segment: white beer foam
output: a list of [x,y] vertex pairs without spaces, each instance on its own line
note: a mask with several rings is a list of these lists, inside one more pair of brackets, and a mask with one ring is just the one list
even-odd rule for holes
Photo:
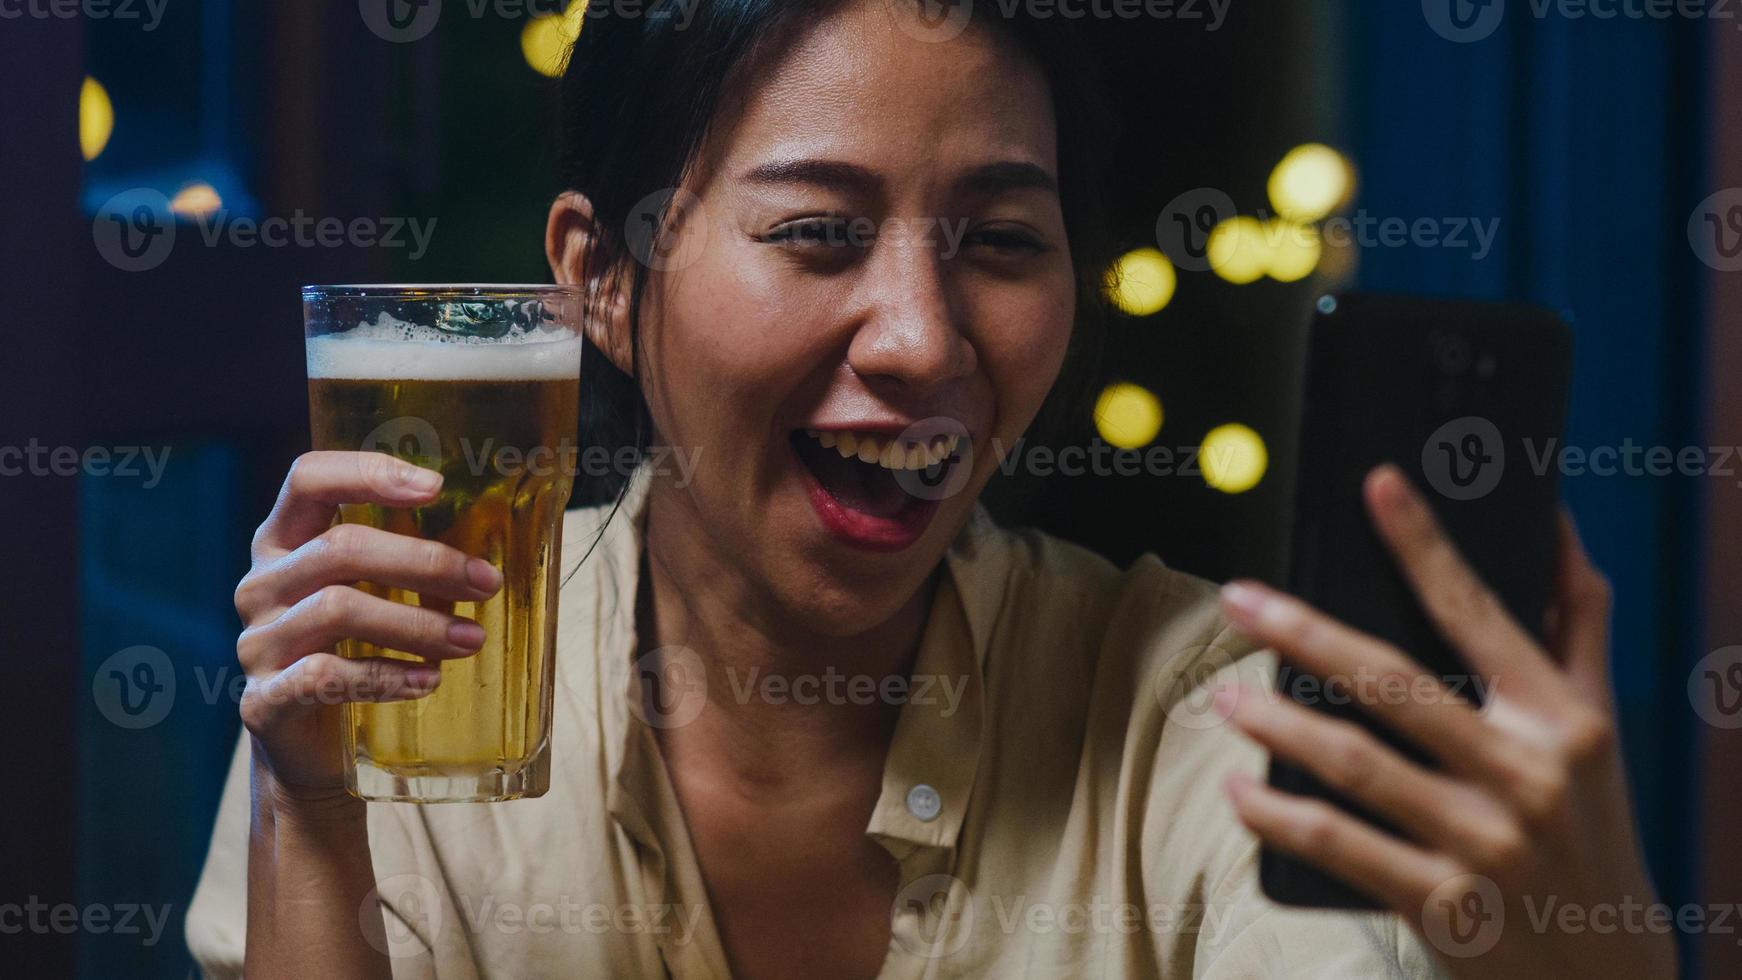
[[383,313],[377,323],[365,323],[342,333],[310,338],[306,341],[307,373],[310,379],[399,380],[469,380],[486,381],[575,379],[579,377],[582,343],[579,334],[533,333],[517,329],[503,338],[469,337],[445,333],[434,328],[397,320]]

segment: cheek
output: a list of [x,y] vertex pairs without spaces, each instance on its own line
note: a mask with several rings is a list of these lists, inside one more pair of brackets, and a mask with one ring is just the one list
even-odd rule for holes
[[1068,271],[1061,282],[1050,283],[1048,287],[1006,296],[978,321],[984,324],[978,349],[983,367],[992,384],[997,400],[997,429],[1009,437],[1028,427],[1058,377],[1068,349],[1075,316],[1075,298]]
[[695,265],[660,277],[650,284],[643,322],[645,387],[655,421],[669,438],[699,443],[725,437],[740,441],[767,430],[800,372],[793,367],[806,359],[805,340],[813,333],[802,318],[820,307],[813,302],[798,303],[798,296],[747,261],[735,261],[731,249],[714,245]]

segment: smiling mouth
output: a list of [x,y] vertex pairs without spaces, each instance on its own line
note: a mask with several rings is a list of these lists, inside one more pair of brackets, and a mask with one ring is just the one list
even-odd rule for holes
[[938,500],[916,489],[941,485],[956,462],[961,436],[943,433],[924,441],[850,431],[820,431],[808,429],[791,433],[791,446],[810,478],[812,503],[826,528],[853,544],[874,550],[901,550],[920,537],[937,509]]

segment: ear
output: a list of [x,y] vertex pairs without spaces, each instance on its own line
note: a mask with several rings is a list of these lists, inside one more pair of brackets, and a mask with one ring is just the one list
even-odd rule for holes
[[588,309],[583,325],[585,337],[620,370],[633,375],[632,342],[624,278],[616,268],[588,281],[588,262],[598,244],[598,236],[592,204],[585,196],[573,191],[565,191],[554,200],[549,213],[546,236],[547,260],[558,284],[587,286],[589,295]]

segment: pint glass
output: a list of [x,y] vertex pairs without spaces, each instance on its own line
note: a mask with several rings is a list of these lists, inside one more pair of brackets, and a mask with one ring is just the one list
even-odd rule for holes
[[[304,288],[305,339],[314,449],[387,453],[444,474],[440,496],[427,506],[403,509],[353,503],[339,507],[339,520],[438,541],[496,565],[504,578],[502,590],[483,602],[453,602],[364,581],[357,586],[372,595],[475,619],[488,635],[482,650],[472,657],[442,662],[440,687],[423,699],[386,703],[346,703],[343,712],[347,786],[360,799],[425,802],[506,800],[544,795],[548,787],[561,516],[572,488],[579,393],[581,292],[564,286],[326,286]],[[339,644],[340,656],[421,659],[351,638]]]

